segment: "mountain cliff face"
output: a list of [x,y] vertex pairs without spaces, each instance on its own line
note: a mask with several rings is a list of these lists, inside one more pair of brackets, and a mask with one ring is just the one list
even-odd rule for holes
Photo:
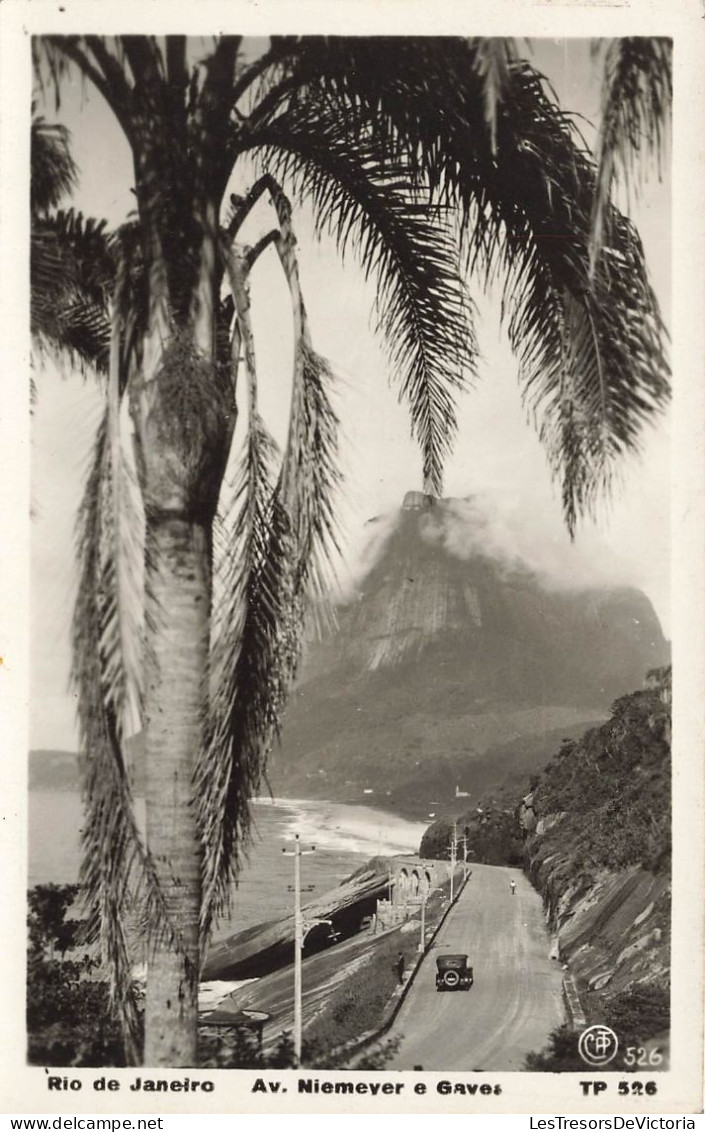
[[525,868],[543,898],[556,954],[573,978],[587,1024],[604,1021],[613,1026],[626,1049],[630,1043],[640,1045],[657,1036],[666,1049],[669,1012],[670,963],[671,857],[670,667],[650,672],[646,687],[615,702],[608,721],[575,742],[567,742],[537,778],[520,806],[519,816],[525,839]]
[[634,981],[662,983],[668,977],[670,916],[670,699],[671,695],[670,668],[652,673],[647,687],[614,703],[609,721],[587,733],[577,742],[566,742],[538,778],[521,805],[520,820],[526,835],[527,868],[536,887],[542,892],[559,951],[589,990],[619,990]]
[[[409,493],[398,514],[368,524],[377,553],[354,594],[337,612],[337,628],[311,644],[284,721],[281,749],[273,751],[268,776],[275,795],[361,802],[418,816],[458,812],[464,796],[474,803],[490,790],[518,794],[564,737],[579,737],[588,725],[601,721],[615,697],[641,684],[644,672],[668,661],[668,647],[648,598],[632,588],[553,589],[519,562],[495,555],[477,512],[457,500],[433,501],[419,493]],[[34,753],[32,759],[32,785],[38,788],[76,788],[77,764],[73,753]],[[130,746],[138,793],[143,780],[140,736]]]
[[668,647],[648,598],[633,589],[551,590],[519,562],[508,563],[482,551],[482,531],[473,531],[453,500],[433,502],[417,493],[410,493],[397,517],[370,523],[371,534],[383,529],[382,547],[351,600],[338,610],[338,628],[311,646],[284,723],[282,749],[273,755],[269,776],[275,793],[363,801],[418,813],[451,802],[457,788],[477,794],[508,781],[522,781],[545,761],[545,755],[561,736],[581,734],[587,723],[601,719],[614,697],[640,683],[646,670],[667,661]]

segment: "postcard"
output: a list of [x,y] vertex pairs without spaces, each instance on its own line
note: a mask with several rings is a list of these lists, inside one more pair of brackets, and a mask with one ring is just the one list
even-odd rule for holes
[[703,12],[700,4],[543,2],[494,6],[413,3],[132,5],[8,3],[2,7],[2,315],[4,327],[2,625],[0,672],[5,733],[2,1098],[6,1113],[23,1114],[157,1114],[674,1114],[686,1129],[703,1104],[703,325]]

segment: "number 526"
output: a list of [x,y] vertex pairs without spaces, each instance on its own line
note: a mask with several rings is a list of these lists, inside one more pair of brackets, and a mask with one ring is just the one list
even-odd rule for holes
[[644,1067],[647,1066],[657,1066],[661,1064],[663,1060],[663,1056],[661,1051],[658,1047],[654,1047],[649,1050],[642,1047],[628,1047],[624,1056],[624,1063],[628,1066]]

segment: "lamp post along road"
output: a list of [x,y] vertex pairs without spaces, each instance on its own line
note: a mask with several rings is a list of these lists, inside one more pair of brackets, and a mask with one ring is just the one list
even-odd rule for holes
[[418,946],[418,952],[423,954],[425,951],[425,926],[426,904],[428,894],[424,893],[422,897],[421,906],[421,921],[420,938]]
[[425,953],[426,947],[426,911],[427,903],[433,893],[442,891],[439,885],[432,888],[430,888],[422,894],[421,907],[421,917],[420,940],[418,946],[418,953]]
[[450,845],[450,903],[453,904],[454,894],[454,876],[457,860],[457,846],[456,842],[457,834],[457,821],[453,821],[453,833]]
[[300,1068],[302,1048],[302,955],[307,934],[315,927],[325,923],[331,927],[330,939],[335,941],[339,933],[332,932],[333,922],[329,919],[316,917],[304,920],[301,905],[301,893],[313,891],[314,885],[302,887],[301,880],[301,857],[315,852],[315,846],[302,850],[298,834],[295,834],[295,848],[291,850],[282,849],[283,853],[294,857],[294,898],[295,902],[294,913],[294,1024],[293,1033],[295,1066]]
[[299,835],[295,834],[295,846],[293,850],[281,850],[286,855],[293,855],[294,859],[294,1023],[294,1055],[296,1067],[300,1067],[302,1043],[302,954],[305,937],[301,906],[301,856],[310,854],[315,851],[315,845],[305,851],[301,848]]

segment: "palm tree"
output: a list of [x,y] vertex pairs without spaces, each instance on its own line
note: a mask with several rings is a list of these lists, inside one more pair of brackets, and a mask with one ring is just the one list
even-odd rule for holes
[[[129,142],[134,162],[137,216],[111,237],[92,225],[91,236],[104,237],[93,298],[108,331],[105,410],[80,515],[80,585],[72,638],[87,808],[82,879],[112,972],[114,996],[135,1039],[127,919],[142,925],[148,950],[145,1062],[189,1066],[197,1062],[197,990],[200,961],[213,921],[225,910],[249,830],[249,811],[296,669],[306,600],[320,590],[335,532],[336,438],[329,367],[314,349],[299,280],[291,199],[309,202],[319,231],[354,253],[377,286],[377,320],[421,450],[426,491],[438,494],[455,427],[454,399],[476,369],[473,311],[463,280],[472,270],[485,282],[502,271],[508,334],[520,360],[520,385],[561,486],[564,512],[571,533],[668,395],[661,324],[637,233],[628,220],[608,206],[608,235],[591,277],[589,247],[596,172],[570,121],[508,41],[273,37],[262,47],[232,36],[194,44],[181,37],[48,37],[34,44],[37,75],[60,86],[67,68],[74,67],[103,95]],[[295,344],[288,440],[280,457],[258,411],[258,376],[249,300],[249,277],[268,246],[275,248],[291,295]],[[134,821],[125,737],[139,725],[145,734],[147,825],[143,844]],[[243,369],[247,434],[237,488],[231,499],[223,485],[237,416],[235,389]],[[277,223],[251,248],[241,243],[244,221],[263,196],[272,203]],[[245,195],[227,194],[232,171],[254,159],[261,172]],[[81,260],[78,236],[73,243],[77,282]]]

